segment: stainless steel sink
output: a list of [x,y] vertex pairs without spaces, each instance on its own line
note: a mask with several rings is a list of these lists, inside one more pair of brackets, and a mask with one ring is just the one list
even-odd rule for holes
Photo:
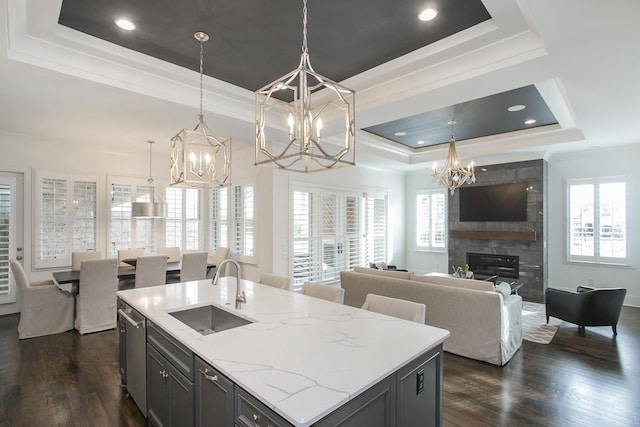
[[252,323],[251,321],[247,320],[215,306],[206,306],[168,313],[172,316],[203,335],[207,335],[245,325]]

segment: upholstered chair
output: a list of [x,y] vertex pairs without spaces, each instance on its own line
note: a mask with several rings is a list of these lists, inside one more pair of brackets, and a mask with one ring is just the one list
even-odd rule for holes
[[180,282],[205,279],[207,275],[207,266],[208,252],[190,252],[188,253],[184,253],[182,257],[182,261],[180,273]]
[[75,328],[81,334],[96,332],[116,328],[116,294],[118,287],[118,261],[114,258],[82,261],[80,272],[79,292],[76,298],[76,313]]
[[[228,257],[229,253],[229,248],[223,247],[217,247],[213,255],[209,259],[209,263],[215,266],[209,270],[207,277],[209,278],[213,278],[216,272],[218,267],[222,261]],[[220,272],[223,273],[225,272]]]
[[418,303],[401,299],[394,298],[373,294],[368,294],[365,299],[362,309],[379,313],[415,322],[424,324],[426,316],[426,308],[425,304]]
[[259,283],[273,287],[288,290],[290,289],[290,278],[285,277],[266,273],[262,273],[260,278]]
[[180,248],[178,247],[158,247],[156,250],[156,254],[161,255],[165,255],[168,257],[167,260],[168,263],[177,262],[181,261],[181,255]]
[[579,286],[576,292],[547,288],[545,294],[547,324],[550,316],[578,325],[579,330],[584,333],[585,326],[612,326],[613,335],[617,335],[617,324],[627,290],[623,288],[598,288]]
[[139,257],[144,256],[144,249],[121,249],[119,250],[118,251],[118,261],[120,261],[120,265],[123,266],[128,266],[129,264],[122,262],[123,260],[128,259],[136,259]]
[[104,254],[100,251],[92,251],[90,252],[72,252],[72,270],[80,270],[81,262],[85,260],[96,259],[102,259]]
[[166,284],[167,255],[151,255],[149,256],[143,256],[138,258],[136,263],[135,288],[160,285]]
[[59,333],[73,329],[74,303],[74,297],[70,294],[63,292],[54,285],[52,281],[34,282],[29,281],[21,264],[15,260],[10,260],[10,267],[17,286],[18,294],[18,300],[21,306],[20,318],[18,326],[18,339],[23,339]]
[[301,293],[305,295],[322,299],[342,304],[344,303],[344,291],[341,287],[337,287],[318,283],[308,282],[304,282]]

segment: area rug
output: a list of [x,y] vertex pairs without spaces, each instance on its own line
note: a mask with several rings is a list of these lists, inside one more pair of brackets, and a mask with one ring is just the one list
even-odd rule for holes
[[559,326],[563,321],[551,317],[548,325],[546,322],[546,318],[545,305],[537,303],[523,301],[522,316],[522,321],[523,339],[533,342],[543,344],[549,344],[555,335]]

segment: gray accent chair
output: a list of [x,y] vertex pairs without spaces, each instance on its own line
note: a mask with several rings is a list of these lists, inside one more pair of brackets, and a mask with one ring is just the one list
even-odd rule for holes
[[180,282],[205,279],[207,275],[207,266],[208,252],[191,252],[183,254],[180,275]]
[[318,298],[337,303],[342,304],[344,303],[344,291],[341,287],[337,287],[318,283],[308,282],[308,281],[303,284],[301,294],[313,297]]
[[547,324],[551,316],[577,325],[583,334],[586,326],[611,326],[614,335],[617,335],[617,324],[627,290],[623,288],[597,288],[582,286],[578,286],[576,292],[547,288],[545,295],[546,314]]
[[25,339],[64,332],[73,329],[74,309],[74,297],[70,294],[63,292],[50,281],[35,282],[30,283],[22,266],[17,260],[10,260],[10,267],[17,286],[18,294],[18,300],[21,305],[21,310],[18,328],[18,339]]
[[82,261],[80,272],[79,292],[76,298],[76,311],[75,328],[81,334],[96,332],[115,328],[117,320],[116,315],[116,293],[118,289],[118,260],[114,258]]

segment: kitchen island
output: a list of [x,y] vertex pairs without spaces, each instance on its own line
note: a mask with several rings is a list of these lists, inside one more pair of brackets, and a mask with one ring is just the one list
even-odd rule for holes
[[[235,309],[236,278],[220,278],[217,286],[205,280],[129,290],[118,292],[119,303],[127,303],[147,320],[147,348],[154,347],[147,352],[147,379],[148,395],[158,389],[148,376],[157,374],[148,365],[155,363],[155,347],[150,344],[175,340],[180,348],[193,353],[192,359],[199,359],[214,372],[221,374],[240,392],[233,401],[235,424],[243,425],[243,402],[258,405],[263,405],[287,423],[297,426],[321,425],[332,417],[349,418],[350,413],[378,400],[384,407],[385,419],[376,421],[377,425],[414,425],[401,421],[403,416],[420,417],[422,402],[427,398],[430,414],[435,419],[418,425],[441,425],[442,416],[442,343],[449,335],[448,331],[382,315],[242,280],[247,302]],[[220,308],[251,322],[225,331],[203,335],[169,313],[210,305]],[[263,425],[254,413],[251,425]],[[160,369],[161,376],[168,377],[165,369]],[[198,412],[198,395],[193,408]],[[149,416],[152,425],[157,424],[154,417]],[[212,378],[205,368],[202,375]],[[410,405],[405,412],[402,405]]]

